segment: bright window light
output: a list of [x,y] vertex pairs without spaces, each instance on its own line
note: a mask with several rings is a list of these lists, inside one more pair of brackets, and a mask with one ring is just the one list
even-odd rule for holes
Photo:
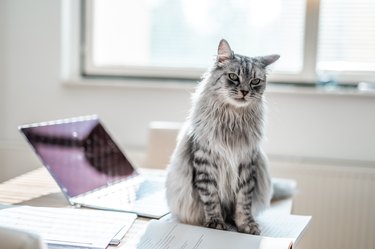
[[318,57],[317,70],[322,71],[375,71],[375,0],[321,0],[318,51]]
[[235,53],[251,56],[263,55],[276,53],[281,55],[280,60],[273,65],[271,79],[275,82],[298,83],[310,83],[335,82],[353,84],[363,81],[375,82],[375,0],[139,0],[135,1],[121,0],[92,0],[84,2],[84,25],[83,64],[82,73],[86,76],[110,76],[151,78],[198,79],[206,69],[212,65],[220,39],[225,38],[230,44]]
[[201,68],[205,69],[212,64],[212,59],[215,55],[218,43],[221,38],[227,39],[236,53],[252,56],[263,55],[275,53],[281,54],[282,58],[277,64],[274,71],[298,72],[302,69],[305,10],[305,0],[142,0],[134,1],[112,0],[94,0],[92,7],[93,12],[92,25],[92,62],[94,67],[122,67],[133,66],[180,68]]

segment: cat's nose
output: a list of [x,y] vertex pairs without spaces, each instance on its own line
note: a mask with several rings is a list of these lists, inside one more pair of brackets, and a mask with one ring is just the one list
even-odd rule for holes
[[250,92],[245,90],[244,90],[240,90],[244,97]]

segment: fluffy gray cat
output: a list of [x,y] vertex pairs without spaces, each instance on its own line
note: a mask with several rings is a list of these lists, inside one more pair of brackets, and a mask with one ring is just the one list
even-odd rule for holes
[[218,53],[214,66],[204,75],[203,79],[199,84],[193,97],[192,109],[178,138],[177,145],[171,159],[168,169],[167,184],[167,198],[171,213],[177,217],[181,222],[219,229],[227,229],[227,224],[234,224],[239,232],[254,234],[260,234],[260,229],[254,218],[260,212],[269,205],[272,193],[272,186],[266,163],[266,159],[260,145],[263,135],[264,101],[263,96],[266,86],[266,67],[279,59],[279,55],[271,55],[259,57],[250,57],[234,54],[226,40],[221,40],[218,49]]

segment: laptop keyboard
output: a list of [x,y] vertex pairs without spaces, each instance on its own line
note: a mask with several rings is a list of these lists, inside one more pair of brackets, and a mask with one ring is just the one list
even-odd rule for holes
[[119,204],[121,205],[134,203],[136,201],[161,191],[164,187],[164,182],[160,181],[155,181],[144,179],[145,180],[138,178],[134,178],[118,184],[112,185],[106,188],[101,190],[94,194],[96,196],[97,200],[101,202],[105,201],[106,202]]

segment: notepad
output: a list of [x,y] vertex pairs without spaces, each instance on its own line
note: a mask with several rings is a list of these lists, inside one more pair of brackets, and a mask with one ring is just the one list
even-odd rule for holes
[[135,214],[120,212],[93,210],[85,209],[63,208],[51,208],[39,207],[19,206],[0,210],[0,226],[26,231],[38,234],[42,237],[47,244],[52,245],[65,245],[90,248],[106,248],[113,237],[121,231],[128,230],[133,223],[137,216]]

